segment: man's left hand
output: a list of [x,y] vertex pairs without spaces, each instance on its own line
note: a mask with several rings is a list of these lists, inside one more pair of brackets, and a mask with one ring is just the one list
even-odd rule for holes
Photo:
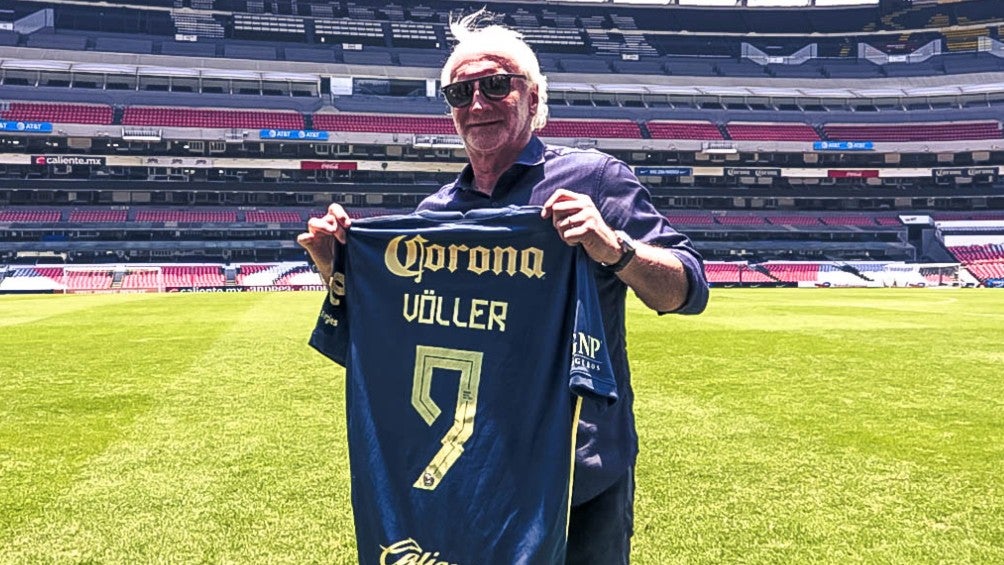
[[614,231],[603,219],[599,211],[589,196],[564,189],[557,189],[542,207],[541,218],[550,218],[560,237],[569,245],[581,244],[589,257],[595,261],[607,264],[617,263],[622,253],[618,238]]

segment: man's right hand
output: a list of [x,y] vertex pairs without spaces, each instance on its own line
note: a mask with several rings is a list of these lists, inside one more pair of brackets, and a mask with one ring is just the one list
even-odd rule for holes
[[333,266],[333,247],[332,237],[344,244],[346,240],[346,231],[350,227],[352,220],[341,205],[334,203],[329,206],[325,216],[311,218],[307,224],[307,232],[300,234],[297,238],[297,243],[303,247],[309,254],[326,285],[332,274]]

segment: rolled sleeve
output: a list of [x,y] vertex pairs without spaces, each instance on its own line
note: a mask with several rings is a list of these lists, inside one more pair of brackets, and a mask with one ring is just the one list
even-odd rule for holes
[[683,265],[688,283],[687,297],[682,306],[676,310],[659,313],[698,314],[706,309],[709,293],[702,259],[688,237],[673,228],[666,217],[654,207],[649,191],[637,178],[627,165],[611,157],[605,168],[601,190],[601,213],[611,226],[625,231],[633,238],[653,246],[670,250]]
[[679,249],[669,249],[683,264],[688,283],[688,289],[687,296],[683,304],[675,310],[667,312],[658,312],[662,314],[670,313],[692,315],[699,314],[705,310],[709,297],[709,289],[701,260],[690,253]]

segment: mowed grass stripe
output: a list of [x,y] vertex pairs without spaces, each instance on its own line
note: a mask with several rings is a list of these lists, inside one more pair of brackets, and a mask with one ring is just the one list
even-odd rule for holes
[[[351,527],[332,528],[330,517],[338,513],[349,519],[346,459],[339,373],[306,348],[305,341],[312,321],[308,315],[287,316],[289,300],[281,294],[236,297],[202,297],[175,299],[182,311],[199,311],[210,326],[225,320],[226,328],[208,342],[191,365],[181,372],[158,375],[149,385],[157,391],[157,404],[134,420],[128,432],[91,461],[69,489],[0,553],[18,555],[31,562],[44,557],[123,562],[304,562],[352,551]],[[187,332],[199,334],[198,323],[188,323]],[[309,300],[313,310],[320,301],[316,293]],[[287,355],[297,350],[299,361]]]
[[[1004,295],[996,293],[908,291],[726,291],[716,291],[710,312],[697,319],[652,318],[639,311],[631,313],[633,344],[655,344],[663,336],[662,351],[651,351],[648,345],[632,346],[643,452],[639,466],[639,525],[654,537],[638,536],[638,562],[991,562],[1003,560],[999,462],[1004,460],[1000,407],[1004,392],[998,368],[980,362],[980,351],[999,348],[992,336],[1004,317]],[[1001,312],[973,324],[965,314],[974,310]],[[792,325],[764,312],[781,312],[798,321]],[[959,355],[975,348],[977,355]]]
[[[999,472],[1004,442],[1000,415],[1004,406],[999,329],[1004,321],[1004,293],[978,290],[772,290],[714,290],[710,311],[699,317],[655,316],[630,299],[628,324],[641,444],[634,563],[1004,563],[1004,480]],[[114,396],[89,411],[117,423],[112,435],[53,490],[30,481],[44,460],[0,445],[0,459],[34,490],[47,494],[29,511],[0,504],[0,524],[18,524],[0,532],[0,562],[289,562],[354,563],[341,370],[305,346],[322,296],[318,292],[294,294],[110,297],[102,317],[43,318],[23,331],[0,333],[29,359],[50,352],[48,334],[76,324],[81,341],[90,331],[123,348],[122,358],[146,365],[166,363],[167,370],[155,376],[143,370],[114,370],[117,393],[142,396],[146,404],[119,402]],[[27,370],[14,380],[0,372],[0,390],[31,399],[46,397],[70,406],[99,394],[100,386],[84,390],[48,383],[46,373]],[[83,348],[67,352],[59,364],[104,374],[111,364]],[[21,420],[7,427],[5,443],[50,416],[21,409]],[[49,433],[47,451],[78,453],[77,438]],[[62,428],[96,426],[82,411],[67,413]],[[6,473],[0,476],[0,495],[16,492]]]
[[[160,300],[138,300],[136,296],[20,297],[0,298],[0,309],[8,321],[17,318],[18,322],[0,326],[0,399],[0,541],[33,519],[45,506],[69,488],[88,460],[116,441],[135,418],[158,400],[149,376],[186,367],[191,363],[191,354],[205,348],[214,335],[211,329],[189,335],[179,355],[164,359],[156,348],[141,352],[130,346],[130,339],[176,340],[180,338],[176,325],[142,324],[143,319],[158,315]],[[28,315],[18,317],[10,314],[23,311]]]

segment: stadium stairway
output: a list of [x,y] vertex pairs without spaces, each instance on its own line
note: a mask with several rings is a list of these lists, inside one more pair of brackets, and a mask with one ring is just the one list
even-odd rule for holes
[[863,273],[855,267],[848,264],[838,265],[840,270],[849,273],[866,281],[873,282],[873,279]]
[[747,264],[750,269],[760,273],[767,277],[776,282],[783,282],[782,280],[772,273],[770,271],[765,265],[761,264]]
[[635,120],[641,133],[641,137],[644,139],[653,139],[652,135],[647,126],[646,120]]
[[237,286],[237,268],[231,265],[226,265],[224,268],[224,285],[228,287],[232,287]]

